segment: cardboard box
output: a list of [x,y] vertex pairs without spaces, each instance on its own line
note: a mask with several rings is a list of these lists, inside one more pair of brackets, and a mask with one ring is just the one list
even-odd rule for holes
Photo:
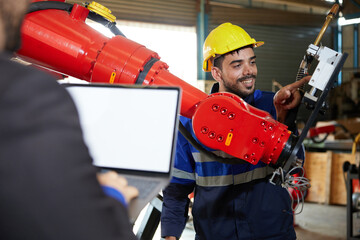
[[310,181],[311,187],[308,191],[307,196],[305,200],[309,202],[323,203],[328,204],[333,204],[346,205],[346,187],[344,179],[343,164],[345,161],[349,161],[350,163],[354,163],[354,159],[351,153],[337,153],[330,151],[325,152],[306,152],[306,158],[304,167],[306,176]]
[[304,163],[305,173],[306,177],[310,180],[311,187],[308,190],[307,195],[305,200],[311,202],[321,203],[325,203],[329,201],[327,196],[329,195],[327,186],[329,185],[328,180],[329,182],[329,166],[331,166],[331,158],[332,156],[330,151],[326,152],[306,152],[305,157],[305,165]]
[[336,122],[344,126],[351,134],[356,135],[359,133],[360,133],[360,118],[351,118],[347,119],[340,119],[336,120]]

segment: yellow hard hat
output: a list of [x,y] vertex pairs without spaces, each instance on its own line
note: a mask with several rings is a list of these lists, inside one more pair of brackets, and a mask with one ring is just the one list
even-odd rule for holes
[[257,42],[253,37],[252,39],[245,30],[238,26],[234,25],[230,23],[223,23],[213,30],[210,33],[206,39],[203,46],[203,56],[204,60],[203,65],[203,70],[208,73],[211,69],[212,65],[211,57],[215,57],[217,54],[221,55],[230,52],[239,48],[244,47],[249,45],[253,45],[253,47],[258,47],[265,43],[261,41]]

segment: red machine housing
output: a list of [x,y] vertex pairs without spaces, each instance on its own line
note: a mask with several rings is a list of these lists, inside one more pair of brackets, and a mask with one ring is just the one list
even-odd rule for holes
[[314,127],[309,129],[308,137],[313,138],[311,137],[315,137],[323,133],[330,133],[335,132],[335,129],[336,125],[334,124],[325,126],[318,127]]
[[197,89],[169,72],[167,64],[159,60],[158,54],[135,42],[122,36],[106,37],[90,27],[85,22],[90,10],[75,3],[70,12],[51,9],[38,11],[27,14],[22,27],[22,48],[16,53],[20,58],[56,72],[68,75],[94,83],[131,84],[179,86],[182,90],[181,115],[193,119],[193,130],[199,141],[210,148],[223,151],[233,156],[247,161],[253,164],[257,164],[259,160],[268,163],[277,164],[280,154],[284,158],[283,152],[289,152],[291,132],[288,131],[286,126],[276,121],[267,113],[251,106],[235,95],[228,93],[220,93],[209,95]]

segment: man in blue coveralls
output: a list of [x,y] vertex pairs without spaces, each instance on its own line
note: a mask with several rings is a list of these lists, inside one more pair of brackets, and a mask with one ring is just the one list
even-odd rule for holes
[[[208,158],[197,150],[179,132],[175,165],[171,182],[164,192],[164,201],[161,219],[161,236],[168,240],[179,239],[187,221],[189,201],[188,195],[194,191],[194,202],[192,210],[196,239],[216,240],[263,239],[281,240],[286,239],[296,239],[296,235],[294,230],[290,196],[286,189],[269,183],[269,177],[275,169],[260,161],[257,165],[247,164],[224,164]],[[228,23],[224,23],[213,30],[206,39],[204,45],[204,71],[211,71],[212,76],[217,81],[211,92],[230,92],[239,96],[253,106],[268,112],[280,122],[284,122],[288,110],[298,105],[300,101],[299,87],[311,78],[306,77],[299,81],[284,87],[276,94],[255,89],[255,82],[257,74],[256,58],[253,49],[264,44],[250,37],[241,27]],[[181,122],[194,137],[191,120],[182,116]],[[224,157],[228,157],[225,152],[211,150],[217,155]],[[304,158],[304,153],[301,149],[298,154],[298,158]]]

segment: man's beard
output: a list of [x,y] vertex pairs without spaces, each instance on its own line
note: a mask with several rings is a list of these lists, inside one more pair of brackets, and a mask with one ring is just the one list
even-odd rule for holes
[[[254,92],[255,90],[256,75],[248,75],[241,78],[237,79],[235,84],[228,84],[228,82],[224,81],[223,82],[224,87],[226,91],[231,93],[235,94],[244,99],[245,98]],[[252,87],[247,88],[247,90],[253,90],[250,92],[245,92],[238,88],[237,83],[248,79],[252,78],[253,78],[255,82],[254,83]]]

